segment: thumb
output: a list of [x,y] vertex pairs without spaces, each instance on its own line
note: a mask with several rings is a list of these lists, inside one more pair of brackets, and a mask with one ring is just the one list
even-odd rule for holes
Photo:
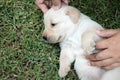
[[35,3],[41,10],[44,14],[45,13],[49,10],[48,9],[44,2],[46,1],[42,0],[36,0]]
[[117,30],[109,29],[111,30],[99,30],[96,32],[99,36],[103,37],[107,37],[105,38],[110,37],[116,34],[117,32]]

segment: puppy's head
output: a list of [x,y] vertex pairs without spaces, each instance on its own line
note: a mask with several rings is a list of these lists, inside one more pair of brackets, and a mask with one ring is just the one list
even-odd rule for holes
[[52,8],[45,13],[44,15],[44,19],[45,29],[43,33],[43,39],[44,39],[50,43],[54,43],[61,42],[71,35],[72,35],[72,34],[76,28],[76,26],[75,26],[77,23],[79,19],[80,15],[80,14],[79,10],[76,9],[72,7],[68,6],[62,6],[62,8],[58,10],[55,10]]

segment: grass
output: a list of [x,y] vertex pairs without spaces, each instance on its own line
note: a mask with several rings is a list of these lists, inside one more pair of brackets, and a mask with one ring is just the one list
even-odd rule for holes
[[[67,77],[60,79],[58,75],[59,60],[59,49],[58,44],[52,45],[54,44],[48,44],[44,42],[41,35],[44,28],[43,19],[43,15],[41,11],[37,8],[34,2],[34,0],[0,0],[0,80],[78,80],[78,77],[76,77],[76,74],[73,68],[72,69]],[[120,5],[119,0],[71,0],[70,5],[74,6],[80,10],[82,12],[86,14],[106,28],[111,28],[115,29],[116,28],[120,28]]]

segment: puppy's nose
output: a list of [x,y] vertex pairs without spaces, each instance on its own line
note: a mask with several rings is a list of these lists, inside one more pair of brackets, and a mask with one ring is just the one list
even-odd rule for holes
[[43,39],[46,40],[47,40],[47,36],[43,36]]

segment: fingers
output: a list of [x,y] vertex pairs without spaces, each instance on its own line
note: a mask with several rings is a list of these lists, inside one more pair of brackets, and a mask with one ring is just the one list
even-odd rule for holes
[[108,37],[111,37],[117,33],[118,32],[117,28],[116,30],[111,30],[113,29],[109,30],[105,30],[97,31],[97,34],[102,37],[108,38],[109,39],[104,39],[98,42],[96,42],[96,48],[99,49],[104,49],[108,48],[110,44],[112,39]]
[[105,38],[110,37],[117,33],[117,30],[109,29],[111,30],[103,30],[97,31],[97,34],[102,37],[107,37]]
[[62,2],[66,4],[68,4],[68,0],[52,0],[52,7],[56,10],[60,8],[62,4]]
[[120,63],[116,63],[106,66],[101,68],[108,70],[109,70],[113,69],[117,67],[120,67]]
[[46,13],[48,10],[47,6],[44,4],[42,4],[38,6],[42,11],[44,13]]
[[106,50],[108,49],[104,50],[100,52],[95,54],[87,55],[86,58],[90,60],[103,60],[111,58],[113,56]]
[[87,55],[86,58],[90,60],[90,64],[93,66],[97,66],[107,70],[109,70],[117,67],[120,66],[120,62],[119,64],[120,61],[116,58],[118,57],[114,57],[110,51],[109,53],[107,49],[105,50],[104,50],[100,52],[97,54]]
[[66,4],[70,3],[69,2],[69,0],[61,0]]
[[41,9],[43,13],[46,13],[48,11],[48,7],[52,7],[56,10],[60,8],[62,3],[62,2],[66,4],[68,4],[68,0],[36,0],[36,2],[35,2],[37,6]]
[[94,66],[102,67],[110,65],[114,63],[115,61],[114,62],[113,58],[111,58],[107,59],[98,61],[94,62],[96,61],[91,62],[91,65]]
[[47,6],[44,4],[44,0],[36,0],[36,2],[35,2],[37,6],[41,9],[43,13],[46,13],[48,10]]
[[96,49],[104,49],[108,48],[109,44],[109,43],[108,39],[106,39],[96,42]]

